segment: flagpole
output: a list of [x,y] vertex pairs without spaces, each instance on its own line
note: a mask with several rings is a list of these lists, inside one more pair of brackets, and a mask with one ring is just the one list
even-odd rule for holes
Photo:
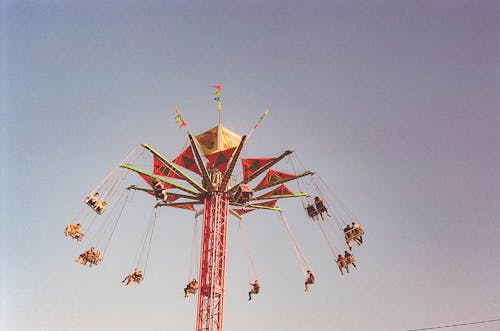
[[216,95],[214,99],[217,103],[218,116],[217,135],[217,148],[220,148],[221,130],[221,115],[222,107],[221,96],[222,86],[221,84],[217,84],[212,86],[216,89],[216,91],[212,93]]
[[268,109],[266,109],[263,114],[259,119],[250,132],[247,136],[247,141],[254,132],[258,127],[262,121],[268,114],[270,110]]

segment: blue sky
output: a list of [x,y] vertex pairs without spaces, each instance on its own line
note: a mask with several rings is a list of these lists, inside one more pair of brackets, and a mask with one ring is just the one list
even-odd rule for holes
[[[364,247],[355,249],[359,268],[347,277],[339,274],[318,228],[306,218],[299,201],[286,201],[281,204],[300,246],[319,279],[309,294],[303,294],[303,277],[278,216],[267,213],[248,215],[246,223],[252,254],[262,285],[262,293],[248,304],[245,256],[236,222],[230,223],[225,318],[225,330],[400,330],[500,318],[500,259],[499,255],[500,141],[500,87],[499,6],[497,1],[430,1],[412,2],[378,1],[238,1],[141,1],[70,2],[56,1],[3,1],[0,8],[0,115],[1,121],[0,328],[8,330],[194,330],[196,302],[182,299],[190,258],[192,214],[179,210],[162,210],[155,230],[147,277],[139,287],[124,288],[120,281],[130,270],[153,202],[137,194],[125,211],[102,264],[89,270],[72,261],[82,248],[64,237],[63,228],[80,210],[83,198],[133,147],[148,142],[169,157],[175,157],[185,143],[185,132],[177,127],[172,115],[178,106],[194,134],[215,126],[217,119],[211,85],[223,83],[223,125],[241,134],[247,133],[266,108],[272,110],[248,143],[248,156],[268,156],[292,148],[307,169],[316,171],[368,229]],[[460,330],[494,330],[498,324],[484,324]]]

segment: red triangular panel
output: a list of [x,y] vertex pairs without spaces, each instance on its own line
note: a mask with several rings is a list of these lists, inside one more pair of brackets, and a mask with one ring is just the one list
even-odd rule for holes
[[186,150],[179,155],[173,162],[176,164],[181,166],[191,171],[200,175],[201,175],[201,172],[198,167],[195,160],[193,152],[191,146],[189,146]]
[[274,158],[251,158],[247,159],[242,159],[243,175],[244,180],[245,180],[252,174],[257,170],[270,162],[274,160]]
[[211,154],[206,156],[208,160],[207,167],[207,168],[211,168],[214,167],[224,173],[226,171],[227,167],[232,155],[233,155],[235,148],[235,147],[228,149]]
[[178,176],[172,171],[155,155],[154,154],[153,163],[153,172],[155,175],[166,176],[172,178],[181,178]]
[[151,177],[146,175],[140,174],[139,172],[139,176],[147,183],[148,183],[148,185],[152,186],[151,181]]
[[153,172],[155,175],[166,176],[168,175],[169,171],[169,170],[161,160],[155,155],[154,154],[153,161]]
[[174,195],[168,195],[167,198],[167,202],[173,202],[179,199],[179,197]]
[[272,184],[295,176],[294,174],[287,173],[274,170],[270,169],[267,173],[263,180],[256,186],[254,190],[256,190],[264,186]]

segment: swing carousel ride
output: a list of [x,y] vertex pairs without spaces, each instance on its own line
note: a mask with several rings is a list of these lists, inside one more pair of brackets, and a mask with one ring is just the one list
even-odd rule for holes
[[[192,257],[191,265],[199,264],[198,280],[194,275],[190,275],[184,291],[184,297],[198,294],[197,320],[196,331],[219,331],[223,329],[223,319],[228,225],[230,214],[238,221],[249,263],[250,286],[249,299],[259,293],[260,283],[256,275],[254,264],[249,252],[243,220],[244,214],[259,210],[277,213],[298,260],[305,278],[305,292],[315,281],[315,276],[304,255],[297,244],[283,211],[277,204],[282,199],[299,198],[308,218],[319,226],[341,273],[348,272],[350,264],[356,268],[351,242],[362,245],[364,232],[353,215],[333,193],[319,176],[311,171],[299,170],[300,162],[294,152],[287,150],[273,157],[259,158],[243,157],[246,143],[269,111],[265,111],[248,135],[240,136],[220,124],[221,102],[221,85],[214,85],[218,112],[218,125],[197,135],[187,132],[188,139],[180,154],[174,160],[169,160],[148,144],[142,144],[131,151],[119,166],[114,169],[87,195],[81,210],[75,218],[65,229],[65,235],[85,245],[87,249],[76,258],[76,262],[90,267],[99,265],[102,261],[131,193],[139,191],[152,196],[154,204],[150,219],[146,226],[145,235],[134,270],[121,281],[126,285],[141,284],[146,274],[154,227],[161,207],[181,208],[194,214],[193,235],[193,252],[196,246],[198,219],[202,215],[201,247],[199,261]],[[343,236],[348,247],[342,254],[333,241],[334,232]],[[290,171],[276,170],[275,166],[288,158]],[[128,178],[131,173],[137,174],[144,184],[130,184]],[[180,128],[186,127],[186,123],[177,109],[175,119]],[[137,164],[147,158],[151,171],[141,169]],[[288,187],[295,182],[298,194]],[[302,187],[313,190],[311,195],[303,191]],[[242,172],[235,170],[239,160]]]

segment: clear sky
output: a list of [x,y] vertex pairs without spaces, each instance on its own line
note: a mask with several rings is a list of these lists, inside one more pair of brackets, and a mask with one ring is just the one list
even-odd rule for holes
[[[367,230],[364,247],[354,248],[359,269],[341,277],[317,226],[306,218],[299,200],[281,203],[299,245],[318,276],[311,293],[303,293],[303,277],[278,216],[260,212],[246,218],[250,246],[263,291],[249,304],[245,257],[236,221],[230,223],[225,316],[225,330],[310,331],[391,331],[500,318],[500,202],[500,10],[498,1],[144,1],[1,1],[0,5],[0,171],[0,330],[195,330],[196,301],[182,298],[189,267],[193,215],[187,211],[163,209],[155,230],[148,272],[142,285],[125,288],[120,281],[133,263],[153,202],[138,194],[125,211],[102,263],[91,270],[72,261],[83,248],[63,236],[64,227],[79,212],[84,198],[131,149],[141,143],[149,143],[169,157],[175,157],[187,139],[172,117],[177,106],[195,134],[216,125],[217,118],[211,84],[224,84],[222,124],[239,133],[247,133],[266,108],[272,110],[248,143],[248,156],[268,156],[292,148],[307,169],[317,172],[358,218]],[[498,322],[463,328],[459,330],[500,330]]]

